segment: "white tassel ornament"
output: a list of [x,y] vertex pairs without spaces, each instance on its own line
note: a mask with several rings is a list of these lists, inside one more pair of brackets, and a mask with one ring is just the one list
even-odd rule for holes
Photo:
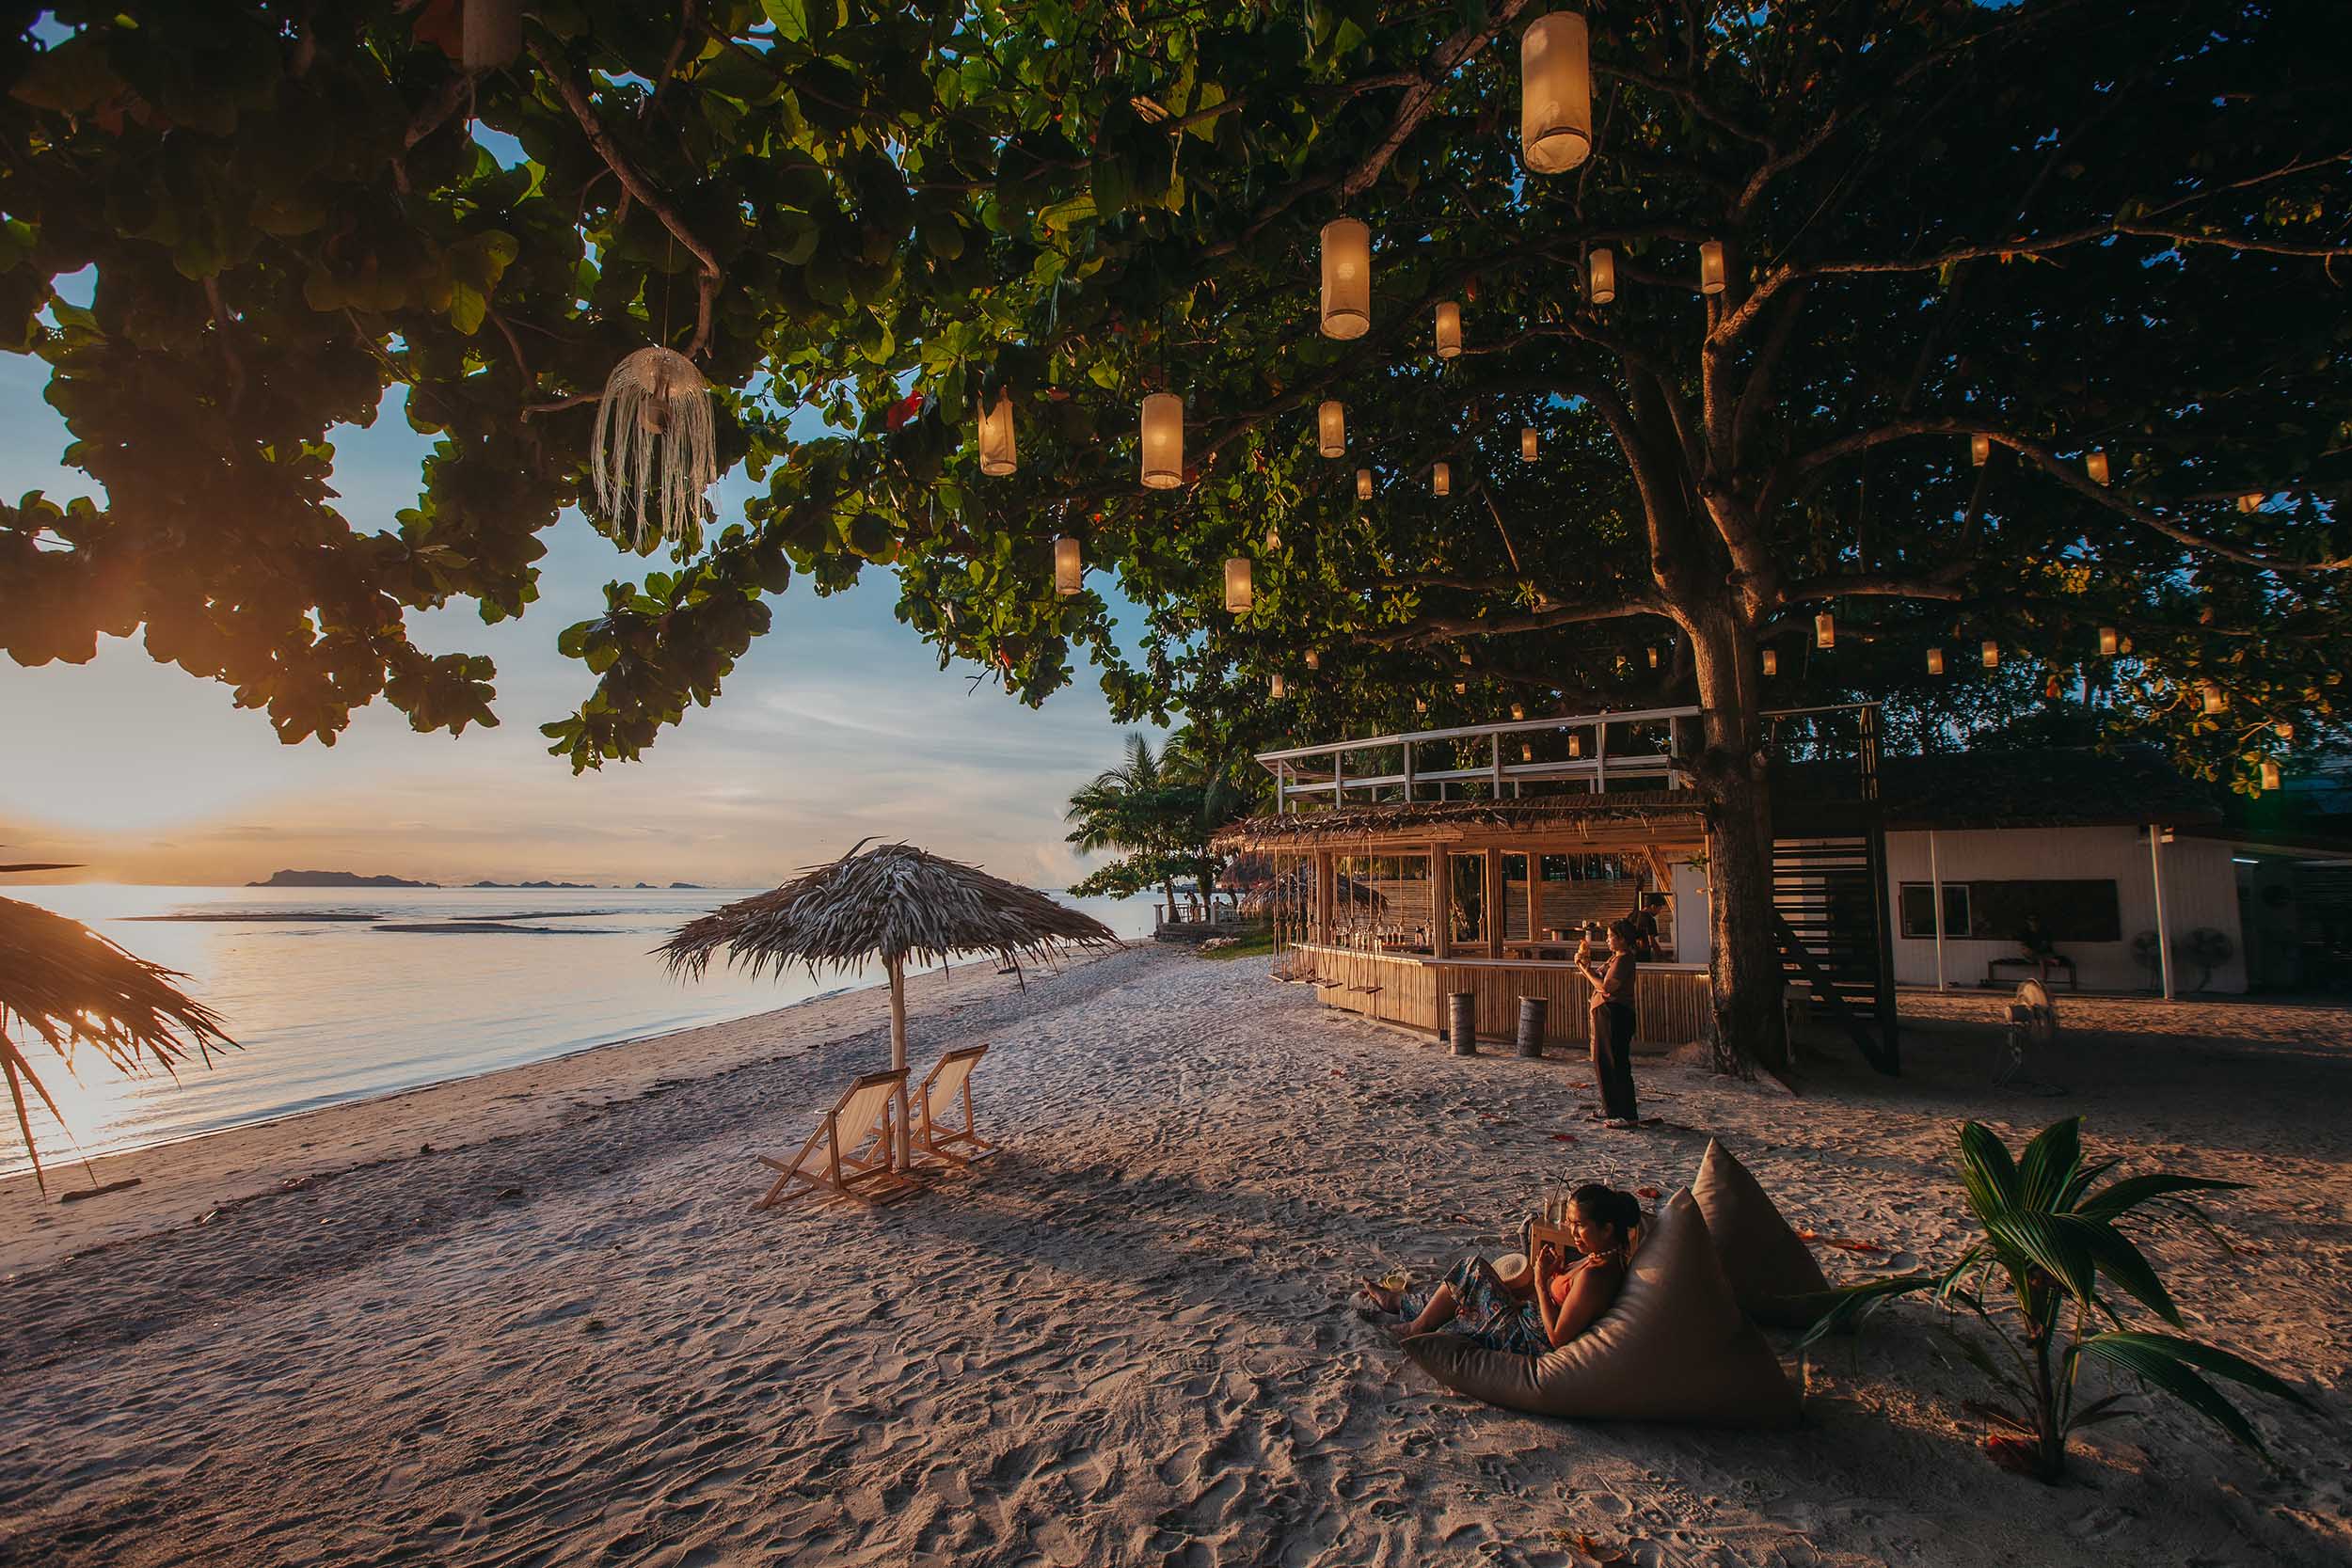
[[704,494],[716,480],[715,436],[709,385],[689,358],[665,347],[648,347],[628,355],[611,373],[599,409],[591,459],[598,507],[608,519],[618,522],[632,509],[633,541],[642,550],[646,540],[649,507],[664,538],[680,541],[700,519]]

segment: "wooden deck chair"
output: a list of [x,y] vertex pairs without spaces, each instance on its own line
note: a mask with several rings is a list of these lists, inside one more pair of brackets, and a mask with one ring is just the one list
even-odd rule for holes
[[[913,1134],[912,1145],[916,1159],[933,1158],[960,1167],[994,1151],[995,1145],[978,1136],[975,1128],[970,1083],[972,1071],[990,1048],[985,1045],[948,1051],[919,1085],[912,1100]],[[958,1100],[961,1101],[960,1124],[955,1118]]]
[[826,1193],[830,1198],[850,1197],[867,1202],[889,1201],[910,1195],[919,1184],[892,1169],[897,1098],[908,1075],[905,1069],[868,1073],[853,1081],[800,1150],[789,1162],[760,1155],[760,1163],[781,1174],[758,1206],[766,1208],[806,1193]]

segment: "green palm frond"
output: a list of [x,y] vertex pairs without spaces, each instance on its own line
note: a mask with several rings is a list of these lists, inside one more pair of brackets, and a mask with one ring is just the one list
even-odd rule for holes
[[1989,1215],[2014,1208],[2018,1172],[2007,1147],[1983,1124],[1972,1121],[1964,1124],[1960,1136],[1960,1170],[1972,1205],[1981,1222]]
[[2113,1219],[2150,1200],[2185,1192],[2236,1190],[2244,1187],[2247,1183],[2162,1172],[2122,1178],[2076,1205],[2075,1212],[2086,1216]]
[[2065,1118],[2044,1129],[2030,1141],[2018,1165],[2013,1202],[2019,1209],[2045,1213],[2059,1209],[2065,1193],[2081,1166],[2080,1117]]
[[2113,1331],[2085,1338],[2070,1354],[2102,1361],[2132,1374],[2149,1386],[2169,1394],[2216,1423],[2237,1442],[2258,1451],[2268,1452],[2256,1428],[2233,1403],[2200,1373],[2209,1371],[2310,1409],[2310,1401],[2271,1373],[2227,1352],[2180,1338],[2130,1331]]

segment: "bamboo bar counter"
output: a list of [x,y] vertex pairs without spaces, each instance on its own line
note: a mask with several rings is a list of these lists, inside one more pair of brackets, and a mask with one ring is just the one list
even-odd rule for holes
[[[1476,1034],[1483,1042],[1508,1043],[1516,1037],[1520,997],[1538,996],[1548,1001],[1544,1044],[1582,1050],[1587,1044],[1588,984],[1571,963],[1534,960],[1438,958],[1408,953],[1376,953],[1307,943],[1293,949],[1312,965],[1324,1003],[1376,1021],[1436,1032],[1446,995],[1466,990],[1476,995]],[[1637,1040],[1682,1044],[1699,1038],[1708,1004],[1708,969],[1704,964],[1661,963],[1642,965],[1636,984]]]

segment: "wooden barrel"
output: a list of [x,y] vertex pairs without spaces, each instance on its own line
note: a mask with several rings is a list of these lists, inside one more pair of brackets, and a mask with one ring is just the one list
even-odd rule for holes
[[1517,1053],[1523,1057],[1542,1057],[1549,1000],[1541,996],[1520,996],[1517,1033]]
[[1449,996],[1449,1037],[1454,1054],[1461,1055],[1477,1054],[1476,1027],[1476,995],[1474,991],[1456,991]]

